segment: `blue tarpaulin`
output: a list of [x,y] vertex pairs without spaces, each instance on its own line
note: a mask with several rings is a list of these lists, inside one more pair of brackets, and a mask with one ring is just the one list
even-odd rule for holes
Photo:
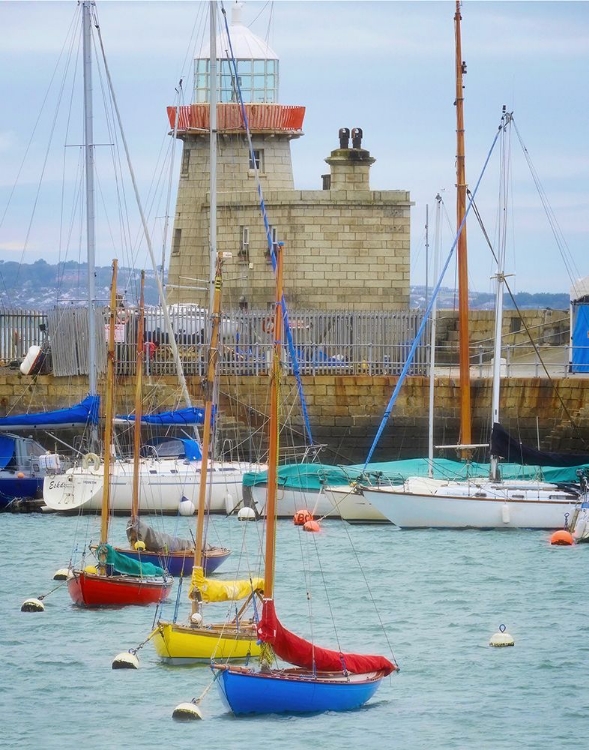
[[15,443],[15,439],[4,435],[0,435],[0,469],[4,469],[10,461],[14,455]]
[[89,395],[80,403],[74,406],[57,410],[7,416],[0,419],[0,430],[7,430],[32,429],[38,428],[51,429],[83,425],[91,423],[98,424],[99,396],[95,395]]
[[572,310],[573,315],[572,334],[572,343],[571,372],[576,373],[589,373],[589,304],[585,303],[573,303]]
[[[191,407],[183,409],[143,415],[141,419],[142,424],[146,424],[168,426],[176,426],[199,425],[204,424],[204,408]],[[116,421],[135,422],[135,414],[129,414],[131,415],[117,416]]]

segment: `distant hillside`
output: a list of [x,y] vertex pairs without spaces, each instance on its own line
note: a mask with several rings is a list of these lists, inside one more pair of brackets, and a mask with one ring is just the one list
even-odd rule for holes
[[[49,309],[58,304],[73,303],[83,304],[86,300],[88,283],[87,277],[88,266],[73,261],[52,265],[40,260],[32,264],[19,264],[15,262],[0,261],[0,306],[4,309],[31,309],[38,310]],[[127,302],[132,303],[139,298],[139,272],[133,269],[118,267],[118,290],[124,292]],[[97,300],[105,303],[109,300],[112,274],[112,266],[96,267],[95,286]],[[159,299],[155,277],[153,272],[146,271],[145,292],[146,305],[157,305]]]
[[[40,260],[31,264],[19,264],[15,262],[0,261],[0,308],[5,309],[30,309],[37,310],[50,309],[57,304],[85,302],[87,291],[87,264],[69,262],[52,265]],[[522,309],[544,309],[567,310],[570,302],[568,294],[527,293],[522,292],[515,295],[516,304]],[[128,268],[119,268],[119,290],[124,292],[126,300],[131,304],[138,298],[139,272]],[[96,295],[98,300],[106,303],[109,298],[111,266],[96,267]],[[487,293],[470,293],[470,309],[494,309],[494,295]],[[157,305],[159,300],[155,277],[152,271],[146,271],[145,294],[146,305]],[[437,306],[442,309],[454,309],[457,305],[457,295],[455,289],[441,288]],[[425,286],[412,286],[410,292],[411,308],[426,307]],[[505,296],[505,309],[513,309],[512,300]]]
[[[568,310],[570,303],[570,296],[566,293],[551,294],[547,293],[534,293],[521,292],[514,295],[515,304],[506,293],[504,300],[504,309],[515,309],[516,304],[519,309],[541,309]],[[495,295],[490,293],[483,293],[469,292],[469,309],[484,310],[491,310],[495,308]],[[438,297],[438,309],[455,309],[458,305],[457,290],[441,287]],[[426,304],[425,286],[412,286],[410,290],[411,307],[425,308]]]

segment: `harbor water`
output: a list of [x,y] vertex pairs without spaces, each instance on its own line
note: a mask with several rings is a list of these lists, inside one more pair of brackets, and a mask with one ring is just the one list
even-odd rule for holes
[[[396,656],[401,671],[384,681],[371,703],[351,713],[296,716],[232,717],[222,705],[208,665],[175,667],[160,663],[150,642],[139,650],[140,670],[111,670],[114,656],[143,642],[152,629],[155,607],[87,610],[72,605],[65,587],[52,579],[56,570],[68,565],[74,539],[97,521],[40,514],[3,515],[0,589],[2,677],[0,684],[1,747],[51,750],[172,747],[176,750],[199,748],[385,748],[443,750],[452,748],[493,750],[584,747],[589,709],[589,576],[589,546],[550,547],[548,532],[400,531],[391,526],[350,526],[340,521],[324,521],[320,534],[306,534],[288,520],[278,522],[276,601],[278,613],[286,627],[308,637],[308,590],[312,588],[313,631],[319,644],[344,650]],[[216,539],[235,551],[217,575],[228,579],[236,570],[241,554],[256,555],[263,524],[221,518],[212,520]],[[175,706],[202,695],[202,721],[178,723],[171,718]],[[515,647],[491,648],[488,641],[502,623],[515,640]],[[25,599],[46,593],[44,613],[24,613],[19,610]],[[115,544],[124,542],[124,519],[114,519],[111,538]],[[300,571],[301,550],[310,564],[310,578]],[[189,609],[184,585],[179,607],[181,618]],[[163,611],[163,619],[171,619],[176,604],[172,599]],[[336,637],[331,617],[339,624]]]

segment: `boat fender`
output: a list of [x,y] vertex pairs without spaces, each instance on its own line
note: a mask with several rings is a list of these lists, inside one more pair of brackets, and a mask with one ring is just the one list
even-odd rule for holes
[[499,628],[499,632],[495,633],[491,638],[489,642],[489,646],[499,647],[503,647],[514,646],[514,640],[512,636],[506,632],[506,627],[503,623]]
[[194,515],[196,508],[192,501],[188,500],[187,498],[183,497],[178,506],[178,511],[181,516],[190,516]]
[[134,545],[134,549],[137,551],[144,551],[146,550],[146,546],[144,542],[140,540],[137,540]]
[[510,511],[509,506],[507,502],[505,502],[502,507],[501,515],[502,517],[502,522],[507,525],[510,521]]
[[574,539],[579,540],[583,539],[585,535],[587,527],[587,519],[583,518],[576,523],[573,531],[573,535]]
[[98,471],[100,467],[100,459],[98,455],[94,453],[88,453],[83,456],[82,461],[82,466],[84,470],[88,470],[92,464],[93,471]]

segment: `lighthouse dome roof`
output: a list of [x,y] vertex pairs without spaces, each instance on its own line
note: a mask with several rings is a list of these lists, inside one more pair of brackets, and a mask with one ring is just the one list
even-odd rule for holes
[[[217,58],[229,57],[232,51],[236,60],[278,60],[278,57],[268,44],[257,36],[247,27],[242,23],[242,4],[238,2],[233,5],[232,10],[231,22],[229,28],[231,49],[224,25],[216,38]],[[210,55],[210,42],[202,45],[198,59],[208,59]]]

